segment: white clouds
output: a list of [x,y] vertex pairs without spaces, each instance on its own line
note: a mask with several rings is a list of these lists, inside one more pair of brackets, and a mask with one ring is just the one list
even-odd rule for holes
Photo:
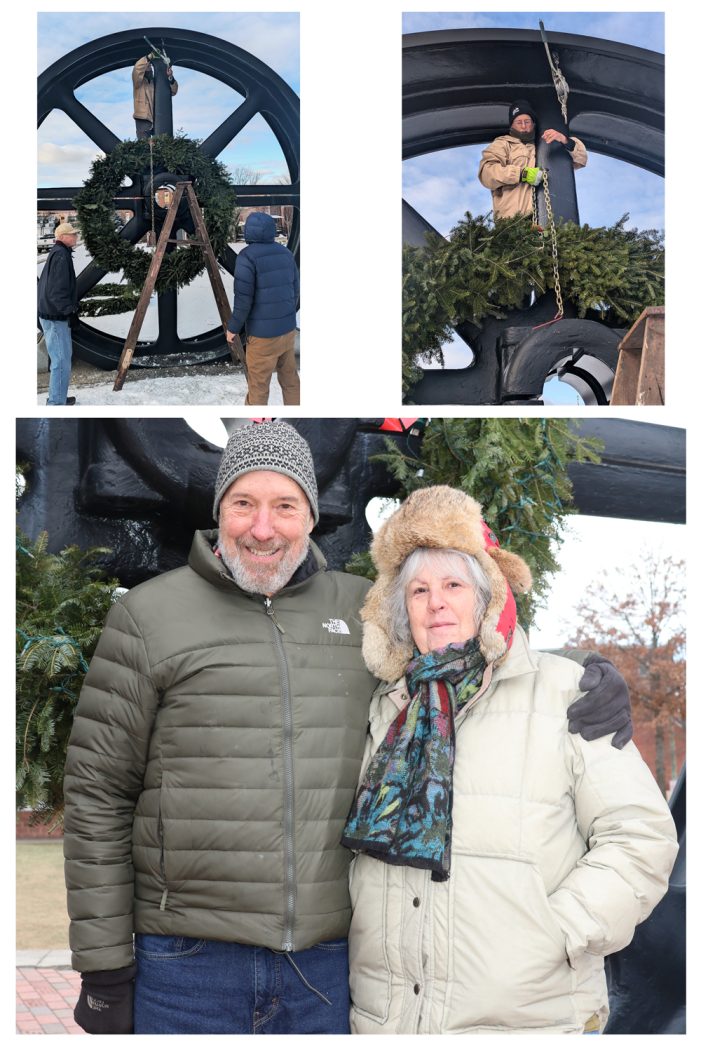
[[59,164],[73,164],[89,162],[101,154],[94,148],[74,146],[65,146],[49,142],[41,144],[38,150],[38,159],[40,163],[52,165]]

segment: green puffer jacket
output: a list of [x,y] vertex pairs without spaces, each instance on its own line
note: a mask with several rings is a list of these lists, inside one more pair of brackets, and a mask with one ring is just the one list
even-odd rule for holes
[[74,968],[80,971],[115,969],[133,962],[132,932],[201,937],[296,951],[347,934],[350,917],[347,874],[350,855],[338,842],[354,793],[363,751],[370,698],[376,682],[363,665],[358,614],[370,583],[358,577],[326,571],[324,558],[312,543],[317,571],[268,599],[240,591],[211,549],[216,532],[195,535],[188,565],[132,589],[111,609],[77,706],[66,765],[64,850]]

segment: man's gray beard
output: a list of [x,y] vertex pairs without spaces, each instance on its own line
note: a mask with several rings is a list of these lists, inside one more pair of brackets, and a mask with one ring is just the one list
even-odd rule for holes
[[295,554],[294,548],[288,549],[281,561],[275,568],[262,567],[257,571],[250,569],[243,565],[234,542],[233,549],[229,549],[225,542],[220,537],[218,545],[222,561],[229,571],[235,583],[245,592],[263,595],[273,595],[286,586],[296,571],[306,558],[309,550],[309,538],[306,537],[300,554]]
[[510,133],[522,142],[526,144],[535,143],[535,129],[528,132],[520,132],[512,128],[510,129]]

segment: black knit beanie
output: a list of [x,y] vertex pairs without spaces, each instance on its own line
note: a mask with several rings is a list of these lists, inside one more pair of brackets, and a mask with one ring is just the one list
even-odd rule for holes
[[537,116],[535,111],[531,104],[526,99],[518,99],[513,102],[509,109],[509,126],[510,128],[515,118],[524,114],[531,117],[537,123]]

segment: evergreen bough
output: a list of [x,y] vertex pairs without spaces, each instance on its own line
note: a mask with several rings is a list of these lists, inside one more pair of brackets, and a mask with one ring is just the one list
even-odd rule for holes
[[[373,458],[384,463],[399,485],[399,499],[403,499],[416,489],[436,485],[449,485],[467,492],[482,505],[484,519],[494,531],[501,546],[522,556],[531,569],[534,586],[529,593],[516,597],[520,623],[528,628],[548,592],[548,577],[559,570],[556,554],[564,535],[566,516],[576,510],[572,502],[572,485],[566,468],[573,462],[598,461],[599,441],[581,438],[566,419],[449,418],[429,420],[418,458],[401,451],[395,442],[386,439],[386,452]],[[369,553],[355,555],[347,567],[348,571],[374,579],[375,573]]]
[[33,543],[17,531],[17,606],[16,635],[17,697],[16,720],[16,773],[17,807],[30,807],[40,820],[59,823],[63,810],[63,777],[67,745],[78,695],[107,613],[115,598],[116,580],[106,579],[95,562],[107,549],[95,548],[83,552],[73,545],[55,556],[48,552],[45,531]]
[[[507,310],[520,307],[533,289],[539,296],[554,287],[551,248],[552,230],[535,228],[529,215],[494,221],[488,216],[473,216],[468,212],[452,231],[448,241],[429,233],[425,247],[405,246],[403,257],[403,378],[405,391],[422,376],[419,357],[444,365],[441,347],[458,323],[468,321],[477,325],[486,317],[505,318]],[[659,231],[626,230],[627,214],[611,227],[580,226],[570,222],[556,226],[561,286],[564,301],[574,306],[579,317],[592,317],[614,328],[633,323],[645,307],[664,304],[664,238]]]
[[[125,284],[114,283],[98,284],[81,300],[80,314],[90,316],[113,314],[135,309],[153,256],[120,237],[115,224],[114,200],[126,178],[133,179],[139,175],[150,177],[150,150],[148,140],[127,140],[117,145],[110,154],[93,162],[90,176],[75,199],[78,220],[87,250],[96,264],[110,273],[123,272]],[[158,135],[152,139],[154,172],[166,171],[183,180],[191,180],[201,208],[215,257],[222,255],[228,244],[235,213],[235,192],[226,167],[218,161],[201,153],[198,142],[183,136]],[[205,268],[204,257],[201,248],[190,245],[165,254],[156,283],[156,292],[161,292],[186,286]]]

